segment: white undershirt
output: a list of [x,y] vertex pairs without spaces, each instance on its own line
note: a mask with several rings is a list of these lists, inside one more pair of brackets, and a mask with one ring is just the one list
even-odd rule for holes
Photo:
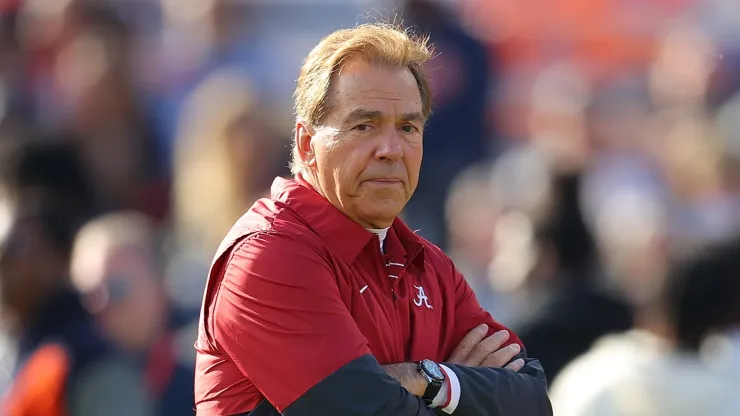
[[366,229],[369,231],[378,236],[380,243],[380,247],[382,253],[384,249],[384,241],[387,235],[388,231],[390,227],[385,227],[387,228],[377,229]]

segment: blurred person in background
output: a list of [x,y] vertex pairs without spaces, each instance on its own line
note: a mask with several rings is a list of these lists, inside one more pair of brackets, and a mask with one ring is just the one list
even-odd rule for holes
[[659,108],[668,109],[678,109],[690,112],[701,112],[708,103],[708,96],[711,76],[716,68],[719,57],[716,40],[692,18],[680,18],[659,26],[663,29],[657,40],[656,52],[649,69],[650,85],[650,93]]
[[83,296],[83,302],[97,320],[104,335],[116,346],[139,363],[143,377],[142,381],[156,401],[157,414],[162,416],[191,414],[194,408],[193,393],[193,368],[192,339],[197,333],[184,324],[195,321],[192,316],[183,316],[171,307],[165,290],[159,265],[158,254],[152,221],[142,214],[133,212],[118,212],[97,218],[83,226],[76,239],[71,266],[72,283]]
[[[593,352],[573,364],[570,382],[556,380],[551,392],[558,414],[577,416],[649,416],[660,414],[680,416],[713,415],[736,415],[740,410],[740,398],[737,394],[737,379],[707,365],[719,351],[704,347],[712,335],[726,333],[738,327],[740,323],[740,240],[721,245],[711,245],[679,261],[674,264],[662,290],[661,304],[667,330],[663,337],[640,345],[612,344],[610,354],[602,343],[600,353]],[[582,379],[601,373],[608,381],[599,383],[597,388],[590,387],[585,383],[573,384],[578,376]]]
[[85,217],[85,211],[79,205],[89,191],[79,159],[63,145],[26,143],[6,151],[0,164],[2,196],[0,200],[0,294],[2,349],[0,361],[3,371],[0,380],[2,414],[11,416],[118,415],[150,415],[149,402],[136,374],[124,360],[115,355],[99,334],[77,295],[69,284],[68,269],[75,232]]
[[543,154],[554,174],[579,172],[587,163],[592,153],[587,130],[587,109],[592,96],[592,86],[576,64],[566,60],[555,62],[544,67],[537,75],[530,91],[528,109],[526,117],[527,135],[524,139],[525,143]]
[[36,126],[40,129],[53,132],[78,145],[101,210],[122,209],[140,209],[160,219],[167,213],[165,173],[157,162],[162,156],[156,147],[155,131],[136,85],[132,30],[108,3],[91,0],[67,0],[50,3],[36,0],[23,2],[20,11],[19,35],[29,63],[26,71],[31,75],[30,92],[35,99],[37,111]]
[[199,307],[202,299],[203,280],[212,262],[213,253],[218,247],[224,235],[245,210],[258,198],[268,193],[270,179],[276,174],[273,170],[275,158],[280,155],[275,146],[279,144],[260,121],[250,83],[240,73],[225,69],[214,73],[203,81],[188,99],[181,114],[174,157],[172,218],[171,222],[172,234],[168,240],[169,260],[167,274],[168,286],[172,297],[186,307]]
[[689,251],[708,242],[719,242],[731,238],[740,231],[740,200],[733,188],[731,165],[734,156],[714,124],[706,115],[681,111],[668,111],[658,115],[658,122],[661,126],[658,131],[659,141],[655,148],[669,194],[671,207],[671,235],[677,250],[682,249]]
[[[635,327],[629,331],[605,337],[597,342],[589,352],[572,363],[552,385],[551,394],[557,398],[560,413],[577,415],[599,394],[630,371],[665,354],[670,330],[667,323],[660,297],[670,253],[677,257],[710,243],[722,242],[738,234],[733,224],[737,217],[726,196],[718,150],[706,121],[690,112],[678,111],[670,113],[659,113],[647,124],[650,142],[632,142],[639,145],[613,147],[607,157],[599,157],[588,171],[583,201],[589,225],[595,232],[604,269],[604,283],[627,300],[635,315]],[[604,373],[598,381],[585,381],[586,374]],[[621,362],[621,366],[613,366],[613,362]]]
[[494,285],[488,270],[494,256],[494,232],[500,212],[500,205],[496,199],[491,166],[488,162],[470,166],[461,172],[451,184],[446,205],[446,217],[449,255],[469,283],[482,307],[492,314],[499,321],[511,325],[516,315],[519,299],[514,299],[513,292],[508,292],[504,295]]
[[543,284],[554,271],[553,257],[549,250],[540,250],[537,246],[535,236],[535,219],[540,218],[551,209],[552,173],[549,162],[540,151],[532,147],[514,147],[505,152],[494,162],[490,178],[498,209],[492,230],[488,230],[492,235],[491,258],[487,268],[488,281],[495,290],[507,299],[508,312],[500,318],[515,327],[528,320],[535,311],[543,304]]
[[455,10],[447,2],[436,0],[403,0],[401,5],[405,20],[429,35],[435,46],[435,56],[424,66],[430,78],[434,115],[430,120],[425,136],[424,162],[421,169],[419,185],[412,199],[405,209],[404,217],[413,229],[419,229],[426,238],[443,248],[447,248],[444,223],[444,208],[448,190],[452,181],[467,165],[484,160],[492,153],[494,135],[488,124],[487,116],[488,100],[495,82],[496,70],[484,46],[461,26]]
[[517,294],[522,303],[511,323],[525,339],[525,345],[543,359],[543,365],[550,381],[571,360],[586,351],[596,339],[610,332],[627,330],[631,325],[632,319],[628,304],[602,285],[599,254],[581,205],[583,177],[595,153],[589,130],[589,111],[593,96],[593,86],[574,62],[556,61],[542,69],[536,78],[529,95],[526,142],[503,153],[494,163],[494,181],[502,211],[495,230],[494,257],[490,267],[491,279],[499,290]]
[[517,326],[517,330],[526,341],[529,349],[542,355],[549,381],[555,379],[563,367],[570,361],[588,350],[592,343],[605,334],[628,329],[632,323],[631,311],[625,301],[602,287],[596,245],[581,208],[581,186],[583,179],[582,174],[562,174],[553,176],[547,210],[540,216],[530,217],[532,249],[534,253],[530,274],[527,279],[527,290],[534,292],[538,300],[527,318]]
[[253,85],[250,95],[259,97],[262,106],[269,106],[271,101],[271,74],[276,72],[271,55],[274,51],[268,50],[260,40],[253,10],[256,6],[250,2],[227,0],[153,0],[161,10],[161,26],[159,32],[153,35],[154,39],[141,47],[145,52],[143,60],[144,72],[143,76],[147,78],[156,110],[154,115],[160,135],[160,149],[165,156],[159,161],[168,168],[173,166],[173,158],[178,148],[180,116],[190,96],[204,82],[215,74],[228,68]]
[[[612,179],[611,175],[598,176],[592,172],[586,181],[584,198],[588,201],[589,223],[593,228],[604,267],[601,285],[624,298],[634,316],[634,322],[629,322],[626,328],[617,328],[592,341],[593,345],[569,363],[553,381],[550,394],[558,397],[560,409],[557,414],[578,415],[582,408],[607,385],[620,377],[627,370],[641,363],[652,360],[665,352],[665,338],[667,331],[663,314],[660,295],[667,261],[667,206],[660,196],[646,189],[622,184],[616,185],[604,182]],[[592,379],[586,375],[600,374],[600,378]],[[607,315],[601,315],[597,319],[605,319]]]
[[[659,39],[656,56],[650,68],[650,82],[649,89],[658,111],[655,117],[652,145],[652,156],[659,161],[670,194],[671,214],[671,238],[679,242],[683,249],[689,251],[707,242],[727,240],[740,231],[740,201],[737,194],[733,169],[735,154],[732,136],[727,129],[727,118],[713,113],[712,103],[719,100],[713,96],[711,80],[723,75],[717,71],[725,66],[732,66],[731,62],[725,62],[721,42],[726,42],[712,36],[713,27],[704,27],[692,16],[668,24]],[[732,90],[731,85],[726,85],[728,91]]]

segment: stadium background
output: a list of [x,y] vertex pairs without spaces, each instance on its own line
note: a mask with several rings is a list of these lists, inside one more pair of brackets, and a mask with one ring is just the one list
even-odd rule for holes
[[[321,37],[340,27],[399,15],[431,36],[438,54],[428,67],[434,94],[434,114],[425,133],[425,157],[420,187],[404,215],[410,225],[451,254],[493,316],[518,331],[534,356],[541,357],[551,377],[603,334],[631,329],[654,303],[669,261],[708,244],[740,237],[740,2],[733,0],[408,0],[0,0],[0,148],[9,152],[16,144],[69,145],[80,159],[91,190],[83,208],[89,216],[132,209],[152,216],[157,229],[152,253],[162,267],[159,275],[172,307],[185,312],[186,319],[176,330],[182,347],[176,358],[189,364],[204,281],[213,252],[230,224],[256,199],[267,194],[273,177],[286,174],[293,119],[291,94],[302,58]],[[708,361],[728,358],[715,348]],[[143,308],[132,298],[126,308]]]

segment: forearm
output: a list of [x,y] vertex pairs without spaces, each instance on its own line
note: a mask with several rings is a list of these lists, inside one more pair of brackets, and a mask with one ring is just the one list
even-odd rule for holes
[[[427,407],[419,397],[402,387],[396,379],[388,375],[371,355],[366,355],[350,362],[321,381],[306,392],[281,413],[287,416],[305,416],[321,414],[352,416],[436,416],[435,411]],[[410,380],[413,375],[402,365],[390,370]],[[414,387],[412,382],[408,387],[418,392],[420,386]]]
[[417,369],[417,365],[413,363],[399,363],[397,364],[384,365],[382,366],[386,373],[395,379],[411,394],[418,397],[422,397],[427,387],[427,380],[421,375]]
[[446,364],[457,376],[460,386],[460,397],[454,414],[469,416],[501,416],[513,414],[524,416],[552,416],[553,412],[547,393],[547,383],[539,361],[532,359],[527,359],[526,365],[518,372],[507,369],[480,367],[468,367],[452,364]]
[[[418,369],[417,363],[400,363],[382,366],[386,373],[398,381],[405,390],[418,398],[422,398],[426,391],[428,384],[426,378],[422,376]],[[459,398],[459,384],[452,370],[442,365],[442,370],[448,376],[444,383],[429,407],[447,413],[452,413]]]

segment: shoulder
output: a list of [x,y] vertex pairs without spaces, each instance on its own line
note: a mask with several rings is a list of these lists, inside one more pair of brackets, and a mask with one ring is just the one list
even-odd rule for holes
[[325,265],[327,261],[327,254],[321,245],[304,236],[289,232],[274,230],[253,232],[235,245],[227,262],[227,267],[247,263],[253,266],[273,266],[277,267],[290,266],[294,268],[299,264],[312,263]]
[[278,202],[267,199],[261,199],[254,204],[232,227],[223,240],[216,256],[216,260],[225,255],[230,259],[240,253],[251,252],[263,255],[276,254],[284,254],[285,249],[320,251],[323,245],[320,239],[301,218]]
[[335,282],[334,271],[329,255],[319,246],[296,235],[271,230],[253,233],[236,244],[222,263],[217,272],[220,276],[220,287],[226,286],[234,290],[258,291],[271,286],[274,293],[275,286],[308,287],[322,286],[326,283]]

